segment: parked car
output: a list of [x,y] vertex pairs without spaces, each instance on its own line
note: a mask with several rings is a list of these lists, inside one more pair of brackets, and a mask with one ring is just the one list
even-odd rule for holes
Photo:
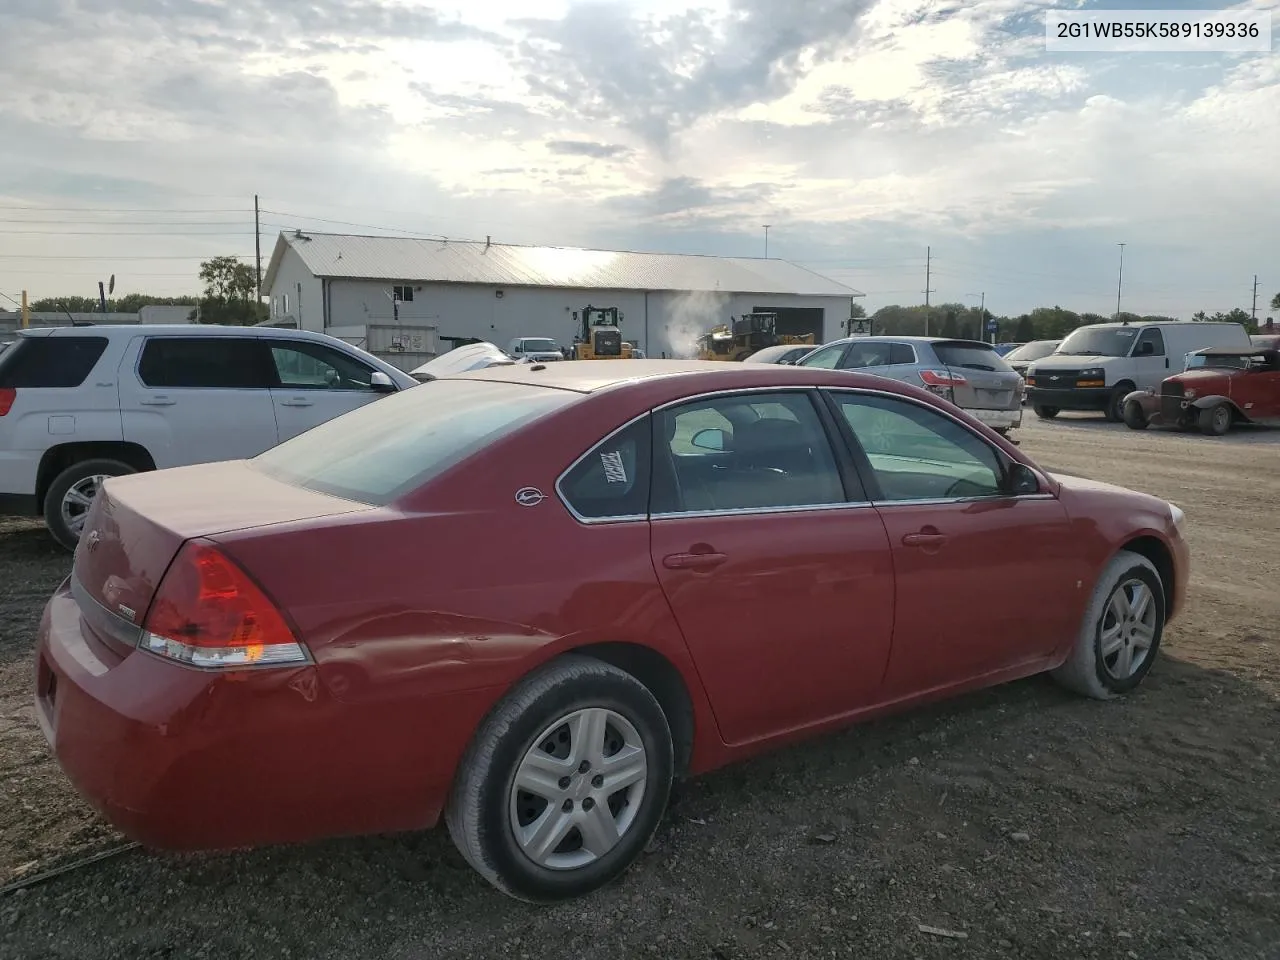
[[430,827],[443,817],[464,857],[495,886],[519,898],[547,902],[590,892],[617,876],[642,852],[662,817],[673,781],[882,712],[1046,671],[1072,690],[1100,700],[1132,692],[1144,679],[1186,594],[1188,555],[1179,508],[1149,495],[1044,472],[1014,446],[933,393],[881,377],[780,365],[625,360],[497,367],[440,379],[332,421],[252,459],[107,480],[68,578],[52,595],[40,623],[34,674],[36,717],[74,787],[126,835],[158,849],[218,849]]
[[997,354],[1001,356],[1006,356],[1014,350],[1026,344],[1015,342],[1003,342],[994,344],[994,349]]
[[486,342],[480,342],[460,346],[446,352],[411,371],[410,375],[417,381],[424,382],[442,377],[495,366],[514,365],[517,361],[493,344]]
[[83,327],[41,328],[20,330],[14,346],[0,355],[0,513],[43,517],[52,537],[69,550],[75,547],[91,502],[104,479],[133,472],[255,456],[274,445],[381,396],[417,385],[411,376],[343,341],[316,333],[266,327],[96,325]]
[[753,363],[764,363],[786,365],[794,365],[802,358],[815,350],[814,345],[810,344],[795,345],[791,344],[780,344],[763,348],[744,358],[744,362]]
[[1222,347],[1208,348],[1191,354],[1186,372],[1165,379],[1157,389],[1133,392],[1126,397],[1124,419],[1131,429],[1142,430],[1153,424],[1189,429],[1196,428],[1207,435],[1222,436],[1238,423],[1280,425],[1280,354],[1274,349],[1251,346],[1246,348]]
[[818,348],[800,360],[797,365],[810,369],[856,370],[920,386],[950,401],[999,432],[1006,433],[1022,423],[1022,379],[996,352],[992,345],[979,341],[940,338],[873,336],[846,338]]
[[1265,349],[1280,350],[1280,334],[1262,334],[1250,336],[1252,345]]
[[1053,354],[1060,344],[1062,340],[1035,340],[1017,347],[1003,355],[1005,362],[1021,376],[1025,377],[1028,369],[1033,362],[1043,359]]
[[1038,418],[1053,419],[1063,410],[1102,411],[1111,422],[1123,421],[1125,398],[1134,391],[1155,388],[1164,378],[1184,371],[1187,354],[1210,346],[1249,347],[1249,335],[1239,323],[1194,322],[1100,323],[1081,327],[1068,334],[1053,355],[1032,363],[1026,374],[1027,398]]
[[551,362],[565,359],[562,348],[555,339],[542,337],[525,337],[514,339],[510,341],[506,352],[513,358],[517,360],[527,359],[531,362]]

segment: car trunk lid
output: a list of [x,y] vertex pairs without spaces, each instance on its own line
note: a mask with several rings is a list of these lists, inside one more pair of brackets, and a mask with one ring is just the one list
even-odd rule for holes
[[136,645],[150,601],[174,556],[185,541],[231,531],[375,509],[272,479],[240,460],[130,475],[107,480],[95,500],[75,554],[71,587],[85,625],[95,638],[123,657]]

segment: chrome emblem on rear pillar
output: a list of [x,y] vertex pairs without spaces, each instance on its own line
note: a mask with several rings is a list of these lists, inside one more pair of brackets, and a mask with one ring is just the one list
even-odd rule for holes
[[118,607],[119,612],[127,619],[131,622],[136,622],[136,611],[133,609],[121,603]]
[[515,495],[515,499],[518,504],[522,506],[529,507],[537,506],[547,498],[539,489],[532,487],[525,487],[518,490]]

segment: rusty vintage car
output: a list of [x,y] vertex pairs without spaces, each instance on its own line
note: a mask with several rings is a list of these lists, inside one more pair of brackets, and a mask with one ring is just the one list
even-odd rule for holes
[[1135,391],[1126,396],[1124,402],[1124,422],[1132,429],[1141,430],[1153,425],[1199,430],[1207,435],[1222,436],[1238,422],[1280,426],[1280,350],[1256,345],[1248,348],[1212,346],[1189,355],[1186,372],[1164,379],[1157,389]]

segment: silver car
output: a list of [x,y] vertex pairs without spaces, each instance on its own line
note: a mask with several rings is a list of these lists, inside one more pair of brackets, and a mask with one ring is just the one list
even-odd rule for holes
[[789,365],[797,364],[799,360],[815,349],[813,344],[780,344],[759,350],[745,358],[743,362]]
[[1025,378],[1028,369],[1031,364],[1053,354],[1061,344],[1061,340],[1035,340],[1022,345],[1004,355],[1004,360],[1021,376]]
[[845,338],[818,348],[798,362],[797,366],[854,370],[917,385],[949,400],[974,417],[1002,434],[1020,426],[1022,418],[1023,380],[996,351],[991,344],[972,340],[920,337],[873,336]]

